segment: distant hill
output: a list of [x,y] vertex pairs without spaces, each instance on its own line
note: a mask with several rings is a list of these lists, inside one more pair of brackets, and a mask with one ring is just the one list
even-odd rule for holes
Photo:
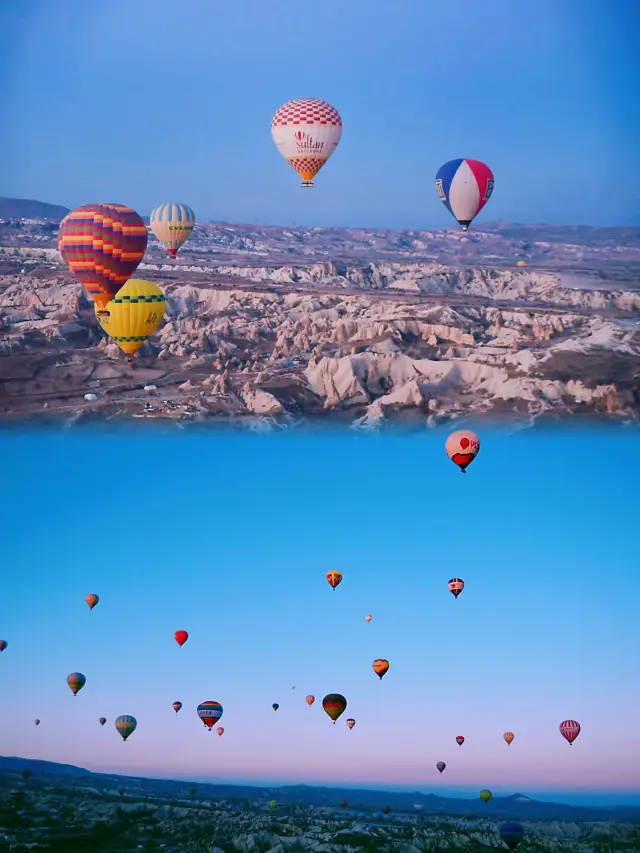
[[58,205],[41,202],[36,200],[24,199],[17,199],[5,197],[0,197],[0,219],[38,219],[38,220],[49,219],[59,221],[70,212],[68,208]]
[[578,821],[621,820],[640,822],[640,807],[628,806],[600,807],[566,805],[535,800],[518,793],[504,797],[496,796],[486,805],[477,798],[469,799],[411,792],[390,792],[362,789],[346,789],[302,785],[280,786],[254,786],[143,778],[97,773],[72,765],[46,761],[0,756],[0,784],[14,784],[13,776],[28,768],[32,772],[31,784],[38,782],[40,776],[47,776],[47,786],[54,780],[59,787],[72,787],[77,784],[107,789],[122,789],[133,795],[153,795],[186,796],[191,787],[195,787],[200,798],[264,801],[274,799],[281,805],[300,804],[340,808],[343,800],[347,800],[351,809],[379,809],[386,806],[398,811],[413,811],[415,805],[422,805],[425,814],[436,814],[466,816],[483,815],[497,819]]

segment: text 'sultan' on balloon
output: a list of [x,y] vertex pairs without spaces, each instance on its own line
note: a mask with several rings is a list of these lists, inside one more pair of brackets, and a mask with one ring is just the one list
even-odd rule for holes
[[463,231],[467,231],[470,224],[485,205],[491,196],[494,188],[494,177],[490,168],[485,164],[477,160],[469,159],[458,159],[449,161],[441,166],[437,173],[435,181],[436,190],[441,200],[462,227]]
[[313,187],[313,178],[333,154],[340,140],[342,133],[342,120],[337,110],[325,101],[313,99],[299,99],[288,102],[279,108],[272,119],[271,130],[273,139],[281,154],[298,174],[302,180],[302,187]]
[[125,354],[132,357],[155,331],[163,321],[166,304],[164,294],[156,284],[144,280],[130,279],[106,305],[103,311],[96,310],[97,319],[103,329]]
[[194,212],[188,205],[177,202],[169,202],[158,205],[152,212],[150,218],[150,229],[170,255],[174,257],[180,248],[192,234],[196,221]]
[[63,260],[75,277],[80,281],[99,309],[103,310],[107,304],[134,273],[145,254],[148,238],[147,228],[139,215],[132,209],[124,205],[113,203],[83,205],[70,212],[61,222],[58,239],[58,248]]

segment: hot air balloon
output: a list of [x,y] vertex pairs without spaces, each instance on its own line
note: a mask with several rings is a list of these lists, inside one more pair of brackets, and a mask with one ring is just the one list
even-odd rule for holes
[[315,697],[312,695],[307,695],[305,700],[309,706],[313,705],[313,704],[315,701]]
[[451,434],[447,439],[445,447],[446,452],[449,458],[461,469],[462,473],[466,473],[466,469],[476,457],[479,452],[480,444],[478,436],[473,432],[469,430],[460,430]]
[[137,726],[137,722],[136,718],[130,715],[121,715],[116,718],[115,723],[115,727],[122,737],[124,742],[134,732]]
[[40,719],[36,719],[35,718],[34,723],[36,726],[40,725]]
[[296,689],[295,686],[296,685],[292,686],[292,689]]
[[70,674],[67,678],[67,682],[74,695],[78,695],[77,694],[81,688],[82,689],[86,682],[86,678],[84,674],[76,672]]
[[466,232],[470,224],[484,206],[491,196],[494,186],[494,177],[490,168],[478,160],[466,159],[456,159],[443,164],[438,171],[435,180],[436,190],[441,200],[463,228]]
[[504,739],[508,745],[510,745],[514,739],[515,735],[511,732],[505,732],[503,736]]
[[457,736],[455,739],[458,745],[460,746],[464,743],[465,739],[463,736]]
[[197,707],[197,713],[205,726],[210,732],[214,725],[221,717],[223,713],[223,707],[219,702],[210,700],[202,703]]
[[464,581],[460,578],[452,578],[448,583],[448,587],[449,591],[453,594],[455,599],[460,595],[464,588]]
[[525,830],[520,823],[513,821],[509,821],[499,826],[499,832],[500,838],[507,846],[509,850],[514,850],[523,839],[525,834]]
[[0,652],[4,651],[7,647],[8,645],[7,641],[3,640],[0,640]]
[[326,575],[326,579],[330,586],[334,589],[342,582],[343,576],[341,572],[337,571],[329,571]]
[[92,593],[85,596],[85,600],[91,611],[99,602],[99,595]]
[[156,284],[142,279],[130,279],[106,305],[103,311],[96,313],[99,324],[109,336],[131,360],[144,343],[156,330],[163,320],[166,303],[164,295]]
[[100,717],[99,720],[100,725],[103,726],[104,726],[107,720],[105,717]]
[[526,266],[526,262],[523,260],[519,260],[516,265],[519,267],[524,267]]
[[383,806],[381,809],[381,810],[385,815],[390,813],[391,809],[389,806]]
[[365,616],[367,623],[370,623],[372,619],[372,615],[369,614]]
[[277,807],[277,803],[275,800],[271,800],[269,803],[269,805],[272,809],[276,809]]
[[347,727],[351,730],[355,726],[356,722],[356,720],[352,718],[348,718],[346,722]]
[[442,761],[440,761],[436,763],[436,767],[441,774],[446,768],[446,763]]
[[191,235],[195,226],[195,215],[192,209],[183,203],[169,202],[157,206],[152,212],[150,218],[150,227],[155,236],[162,244],[170,255],[174,257],[179,249]]
[[577,721],[573,720],[565,720],[560,724],[559,729],[563,737],[568,741],[570,745],[574,742],[580,733],[581,727]]
[[276,711],[279,709],[279,705],[278,703],[274,703],[273,705],[272,703],[272,708],[275,712]]
[[65,263],[95,302],[99,310],[104,310],[107,304],[134,273],[145,253],[148,239],[147,229],[142,219],[133,209],[121,204],[106,203],[83,205],[70,212],[61,222],[58,239],[58,249]]
[[325,101],[312,99],[296,99],[285,104],[277,110],[272,120],[271,129],[273,139],[280,152],[301,178],[303,187],[314,187],[313,179],[334,152],[340,140],[342,132],[342,120],[337,110]]
[[372,667],[375,673],[382,679],[389,669],[389,662],[384,659],[377,659],[373,662]]
[[332,693],[325,696],[322,701],[323,708],[327,714],[333,721],[334,725],[336,721],[346,709],[347,705],[347,700],[342,694]]
[[216,731],[217,731],[218,736],[222,736],[224,732],[224,727],[220,727],[222,726],[218,727],[217,727]]
[[179,646],[182,647],[187,640],[189,636],[188,632],[183,630],[179,630],[175,632],[174,637]]
[[485,789],[480,791],[480,795],[479,795],[483,802],[487,803],[492,797],[492,792],[488,790]]
[[177,714],[182,707],[182,703],[180,701],[176,701],[171,704],[173,708],[176,713]]

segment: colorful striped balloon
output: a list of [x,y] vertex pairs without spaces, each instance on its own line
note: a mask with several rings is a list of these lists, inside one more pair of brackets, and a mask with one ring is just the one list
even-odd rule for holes
[[463,231],[467,231],[470,224],[485,205],[491,196],[494,188],[494,176],[490,168],[480,161],[471,159],[455,159],[442,165],[437,173],[435,181],[436,190],[440,198],[454,217],[463,227]]
[[568,741],[570,745],[574,742],[580,733],[581,727],[577,721],[573,720],[565,720],[560,724],[559,729],[563,737]]
[[135,271],[145,254],[148,238],[147,230],[142,218],[132,209],[122,204],[107,203],[82,205],[71,212],[61,221],[57,247],[65,263],[96,303],[102,310]]
[[191,235],[194,229],[196,221],[194,211],[188,206],[182,203],[168,202],[157,206],[151,213],[150,222],[150,227],[153,233],[166,249],[171,256],[175,256],[178,250]]
[[223,707],[219,702],[209,700],[200,704],[197,708],[197,714],[210,732],[215,722],[220,719],[223,714]]
[[78,672],[70,673],[67,679],[67,683],[75,696],[83,687],[86,683],[86,678],[84,674]]

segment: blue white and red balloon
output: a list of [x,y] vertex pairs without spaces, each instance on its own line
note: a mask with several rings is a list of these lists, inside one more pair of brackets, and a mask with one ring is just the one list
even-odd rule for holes
[[470,224],[484,206],[491,196],[494,186],[494,176],[490,168],[485,164],[477,160],[469,159],[457,159],[449,161],[441,166],[437,173],[435,181],[436,189],[440,198],[455,218],[463,227],[463,231],[467,231]]

